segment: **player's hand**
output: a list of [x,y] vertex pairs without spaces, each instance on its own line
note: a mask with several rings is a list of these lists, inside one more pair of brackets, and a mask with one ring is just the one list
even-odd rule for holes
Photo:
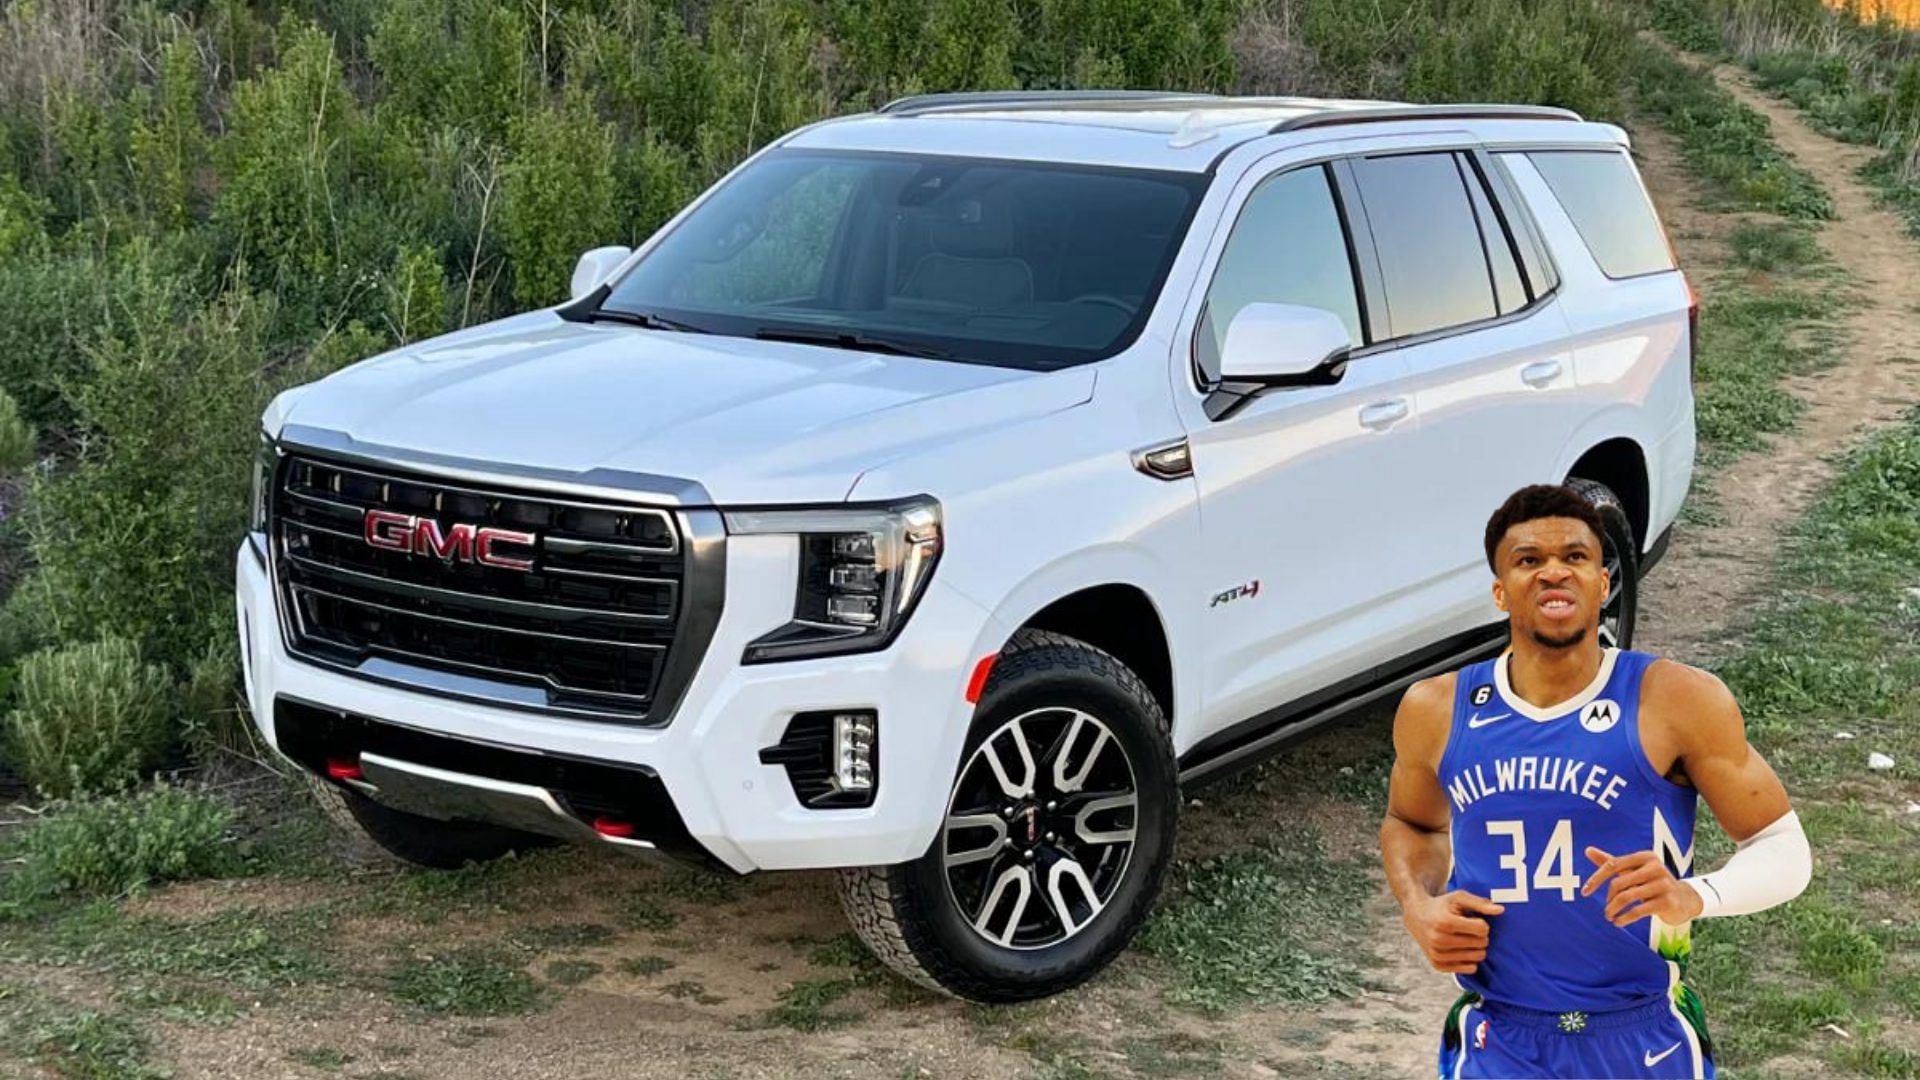
[[1457,890],[1438,896],[1431,896],[1403,908],[1403,923],[1435,970],[1454,974],[1472,974],[1486,957],[1489,927],[1483,916],[1500,915],[1504,910],[1502,905],[1464,891]]
[[1703,906],[1699,893],[1670,874],[1663,861],[1650,850],[1615,856],[1590,845],[1584,852],[1598,869],[1583,883],[1582,896],[1592,895],[1604,882],[1608,887],[1605,916],[1613,925],[1623,927],[1648,916],[1656,916],[1671,926],[1685,923],[1699,914]]

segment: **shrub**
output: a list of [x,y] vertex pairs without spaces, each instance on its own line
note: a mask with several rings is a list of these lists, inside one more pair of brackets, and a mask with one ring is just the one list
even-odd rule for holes
[[24,419],[16,399],[0,386],[0,472],[20,472],[35,460],[37,436],[32,426]]
[[18,907],[37,900],[64,895],[95,896],[119,895],[163,882],[215,876],[232,871],[235,857],[227,836],[235,813],[228,804],[206,793],[169,786],[157,786],[146,790],[60,806],[26,831],[17,844],[18,871],[7,882],[7,899]]
[[574,262],[587,249],[616,242],[614,151],[613,129],[595,116],[590,102],[580,93],[568,93],[560,105],[516,117],[509,130],[509,158],[503,185],[500,228],[514,271],[513,296],[522,305],[542,306],[565,300]]
[[108,638],[96,642],[44,650],[27,656],[20,665],[16,688],[18,705],[8,718],[8,735],[18,772],[43,794],[58,797],[115,790],[132,784],[168,743],[168,680],[163,670],[142,660],[136,646],[126,639]]
[[218,633],[230,633],[232,557],[249,508],[249,466],[257,447],[258,415],[276,385],[301,375],[299,369],[264,370],[261,361],[270,307],[246,292],[233,292],[180,321],[168,285],[158,283],[119,299],[120,327],[89,351],[88,372],[69,387],[83,442],[72,468],[34,475],[25,518],[36,573],[20,588],[45,592],[41,606],[57,639],[71,641],[118,635],[137,641],[148,658],[183,671]]

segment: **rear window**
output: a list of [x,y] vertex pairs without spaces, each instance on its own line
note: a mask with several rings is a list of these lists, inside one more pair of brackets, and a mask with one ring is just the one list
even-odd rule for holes
[[1611,151],[1537,151],[1527,155],[1567,213],[1599,266],[1608,277],[1622,278],[1674,269],[1671,249],[1632,164],[1624,153]]
[[1447,152],[1360,159],[1353,164],[1378,255],[1393,338],[1427,333],[1495,317],[1498,309],[1480,228],[1453,154]]

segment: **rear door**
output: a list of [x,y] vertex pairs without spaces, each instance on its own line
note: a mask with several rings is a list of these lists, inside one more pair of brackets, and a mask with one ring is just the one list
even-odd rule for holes
[[1379,348],[1394,351],[1408,370],[1404,387],[1421,419],[1398,473],[1395,498],[1407,527],[1417,529],[1423,541],[1411,554],[1398,618],[1381,626],[1400,654],[1497,621],[1483,548],[1484,523],[1506,496],[1524,484],[1553,481],[1561,446],[1586,410],[1577,394],[1566,319],[1555,304],[1554,277],[1490,158],[1467,148],[1364,156],[1349,161],[1343,174],[1365,216],[1377,267]]

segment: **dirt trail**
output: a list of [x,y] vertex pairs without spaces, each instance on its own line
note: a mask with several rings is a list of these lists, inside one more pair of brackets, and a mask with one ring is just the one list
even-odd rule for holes
[[[1757,90],[1744,73],[1722,65],[1713,71],[1722,86],[1769,120],[1776,143],[1830,192],[1836,217],[1819,232],[1819,243],[1853,283],[1837,324],[1845,342],[1838,364],[1820,373],[1787,379],[1786,388],[1808,406],[1793,430],[1719,471],[1712,480],[1725,520],[1713,526],[1677,529],[1667,561],[1646,583],[1637,645],[1691,661],[1713,657],[1739,621],[1740,610],[1764,588],[1784,530],[1797,519],[1832,472],[1831,456],[1859,440],[1865,428],[1890,422],[1920,397],[1920,248],[1906,232],[1901,218],[1875,203],[1873,189],[1857,178],[1857,170],[1875,155],[1870,149],[1840,142],[1815,132],[1792,107]],[[1659,196],[1663,190],[1649,169],[1649,181]]]

